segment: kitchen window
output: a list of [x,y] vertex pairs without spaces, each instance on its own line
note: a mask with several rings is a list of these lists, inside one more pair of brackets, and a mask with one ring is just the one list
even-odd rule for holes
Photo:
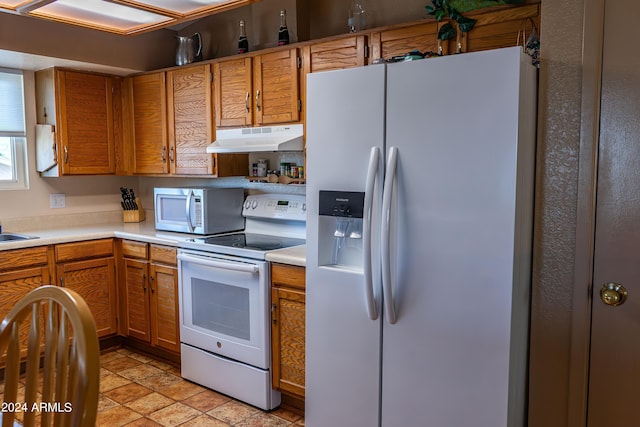
[[0,190],[12,190],[28,188],[26,157],[26,137],[23,76],[21,71],[0,68]]

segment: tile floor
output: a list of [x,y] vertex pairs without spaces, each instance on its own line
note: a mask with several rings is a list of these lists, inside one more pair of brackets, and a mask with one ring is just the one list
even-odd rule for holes
[[182,379],[178,368],[166,363],[132,351],[128,349],[118,349],[101,355],[100,396],[96,426],[174,426],[189,427],[204,426],[221,427],[230,426],[259,427],[304,426],[304,418],[292,412],[280,408],[266,412]]

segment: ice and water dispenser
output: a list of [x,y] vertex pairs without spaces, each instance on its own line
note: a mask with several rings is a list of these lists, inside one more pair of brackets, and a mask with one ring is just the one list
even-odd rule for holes
[[319,264],[326,266],[337,266],[361,269],[363,265],[362,230],[363,222],[364,192],[328,191],[319,191]]

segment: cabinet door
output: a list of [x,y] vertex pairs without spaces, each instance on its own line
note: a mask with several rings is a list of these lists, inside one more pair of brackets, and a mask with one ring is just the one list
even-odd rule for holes
[[[41,267],[27,268],[19,270],[0,273],[0,295],[3,295],[0,299],[0,320],[4,318],[19,300],[32,290],[44,285],[50,284],[50,277],[48,267],[45,266]],[[29,326],[29,322],[25,322],[21,327],[21,338],[24,347],[26,344]],[[26,346],[23,353],[22,356],[26,356]]]
[[150,343],[150,318],[149,295],[148,282],[149,284],[148,271],[148,262],[141,260],[136,260],[125,258],[123,262],[124,268],[124,276],[125,280],[124,287],[126,298],[126,317],[125,322],[126,334],[146,342]]
[[[540,29],[539,14],[539,4],[531,4],[483,13],[479,10],[467,15],[477,20],[472,30],[461,34],[460,41],[459,51],[464,52],[468,52],[485,50],[516,46],[518,42],[518,34],[524,28],[527,35],[531,33],[532,25],[529,17]],[[520,45],[524,42],[521,38]]]
[[56,270],[60,285],[74,290],[80,294],[87,302],[95,319],[98,335],[100,337],[116,333],[116,315],[117,305],[116,298],[114,257],[63,263],[57,265]]
[[372,60],[380,58],[388,59],[398,55],[403,55],[410,51],[416,49],[422,52],[438,52],[442,47],[442,53],[447,54],[449,50],[448,43],[444,42],[440,43],[437,36],[439,28],[443,23],[431,22],[413,25],[371,33],[371,41]]
[[131,169],[134,174],[164,174],[169,173],[169,157],[167,129],[167,109],[165,79],[165,72],[161,72],[130,77],[126,80],[129,104],[129,114],[125,115],[127,119],[127,139],[131,150],[132,162]]
[[112,94],[115,80],[109,76],[68,71],[57,71],[56,76],[56,81],[59,105],[57,105],[59,141],[58,160],[63,175],[104,174],[115,174],[115,152],[113,106]]
[[212,173],[212,155],[206,153],[206,148],[213,140],[213,122],[211,92],[210,88],[211,74],[209,65],[201,65],[199,66],[182,68],[174,70],[168,72],[167,86],[169,121],[169,156],[171,164],[171,173],[178,174],[203,175]]
[[272,362],[273,388],[291,393],[301,397],[305,396],[305,292],[275,287],[272,290]]
[[303,57],[304,59],[304,73],[308,73],[349,68],[366,65],[366,45],[367,41],[365,36],[351,36],[329,41],[316,43],[304,47]]
[[162,265],[152,264],[150,269],[151,279],[150,285],[151,295],[151,314],[152,336],[152,345],[176,352],[180,351],[179,325],[178,306],[178,279],[177,268]]
[[251,97],[252,89],[252,74],[251,57],[220,62],[214,64],[214,79],[213,86],[215,102],[215,109],[216,125],[220,127],[231,126],[247,126],[252,124],[252,101]]
[[256,56],[254,60],[254,86],[255,124],[260,125],[295,122],[300,120],[301,101],[299,93],[298,56],[298,50],[294,48]]

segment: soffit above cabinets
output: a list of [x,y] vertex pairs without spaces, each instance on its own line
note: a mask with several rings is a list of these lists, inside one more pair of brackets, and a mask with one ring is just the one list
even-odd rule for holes
[[130,35],[137,34],[174,25],[253,3],[260,0],[0,0],[0,11],[36,17],[58,22],[124,35]]

